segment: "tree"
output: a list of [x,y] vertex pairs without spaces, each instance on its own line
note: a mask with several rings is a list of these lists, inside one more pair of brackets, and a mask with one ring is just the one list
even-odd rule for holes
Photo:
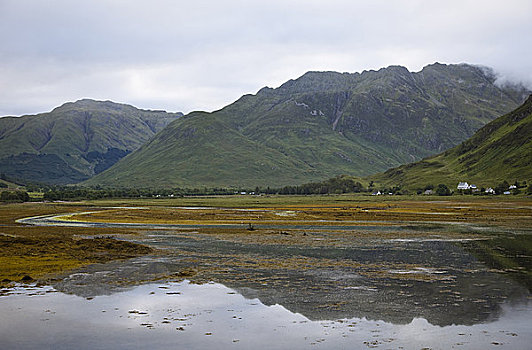
[[436,189],[436,194],[440,196],[447,196],[451,195],[451,192],[449,188],[444,184],[439,184],[437,188]]
[[509,183],[505,180],[497,185],[494,189],[496,193],[498,195],[503,193],[509,189]]
[[29,201],[29,196],[27,192],[23,191],[2,191],[0,194],[0,200],[4,201],[23,202]]

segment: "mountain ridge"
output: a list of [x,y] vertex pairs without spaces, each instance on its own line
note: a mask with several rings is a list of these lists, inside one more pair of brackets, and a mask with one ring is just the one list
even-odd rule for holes
[[502,116],[489,123],[477,131],[472,137],[460,144],[444,152],[417,162],[390,169],[380,174],[368,177],[378,183],[390,186],[399,186],[409,189],[419,189],[426,185],[442,183],[454,188],[458,182],[466,181],[473,182],[478,186],[493,187],[499,183],[505,181],[512,183],[532,180],[532,94],[524,103],[513,111]]
[[[435,154],[460,143],[488,122],[518,106],[530,92],[521,86],[496,86],[496,77],[484,68],[464,64],[446,65],[436,63],[425,67],[417,73],[411,73],[405,67],[395,66],[359,73],[309,72],[274,89],[265,87],[253,95],[247,94],[225,107],[212,113],[194,112],[170,124],[147,145],[143,146],[106,171],[87,181],[88,185],[122,186],[133,177],[137,186],[150,186],[156,178],[156,184],[161,187],[174,186],[188,187],[203,186],[281,186],[321,180],[341,174],[364,176]],[[219,132],[212,130],[186,139],[181,130],[204,129],[208,120],[221,126]],[[169,135],[182,135],[165,146],[158,138],[169,139]],[[238,145],[228,154],[222,154],[218,149],[229,149],[232,142]],[[223,169],[219,174],[214,164]]]
[[99,101],[83,99],[75,102],[67,102],[49,112],[18,117],[8,117],[0,118],[0,171],[10,177],[27,180],[62,184],[82,181],[114,164],[117,160],[139,147],[151,137],[164,128],[168,123],[183,115],[179,113],[167,113],[163,111],[142,110],[126,104],[121,104],[108,101]]

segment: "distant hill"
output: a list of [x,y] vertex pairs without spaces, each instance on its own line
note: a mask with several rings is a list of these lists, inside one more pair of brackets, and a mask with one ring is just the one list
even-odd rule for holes
[[124,156],[138,148],[169,123],[183,114],[141,110],[132,106],[105,101],[96,101],[84,99],[73,103],[66,103],[48,113],[18,117],[0,117],[0,172],[11,178],[59,184],[80,182],[108,168]]
[[251,186],[282,186],[322,180],[342,174],[365,176],[426,157],[457,145],[494,118],[515,108],[531,93],[521,86],[497,86],[494,74],[488,69],[464,64],[456,65],[436,64],[424,67],[420,72],[413,73],[402,67],[396,66],[360,73],[310,72],[275,89],[263,88],[255,95],[246,95],[221,110],[211,113],[195,112],[175,121],[144,146],[126,157],[111,168],[86,182],[91,185],[124,186],[180,186],[184,187]]
[[369,177],[379,183],[389,185],[400,185],[405,188],[421,188],[428,184],[436,185],[442,183],[455,188],[460,181],[467,181],[478,186],[493,187],[503,181],[507,181],[511,184],[516,181],[532,183],[532,94],[523,104],[513,111],[494,120],[480,129],[470,138],[461,144],[438,155],[413,163],[391,169],[381,174]]

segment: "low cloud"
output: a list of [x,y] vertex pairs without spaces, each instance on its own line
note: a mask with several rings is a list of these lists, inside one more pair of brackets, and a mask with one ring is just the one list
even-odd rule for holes
[[429,2],[420,0],[388,1],[360,1],[332,0],[326,3],[317,0],[269,1],[252,2],[232,0],[186,2],[182,1],[156,0],[150,2],[106,1],[75,2],[68,0],[57,0],[49,2],[27,2],[4,0],[0,4],[0,115],[16,115],[46,111],[65,102],[85,97],[114,100],[142,107],[188,112],[192,110],[216,110],[248,93],[254,93],[264,86],[276,87],[311,70],[330,70],[352,72],[375,69],[394,64],[416,71],[433,62],[452,63],[479,63],[493,68],[499,73],[499,83],[520,82],[532,88],[532,47],[528,44],[528,33],[532,32],[532,2],[525,0],[509,0],[504,2],[466,1]]

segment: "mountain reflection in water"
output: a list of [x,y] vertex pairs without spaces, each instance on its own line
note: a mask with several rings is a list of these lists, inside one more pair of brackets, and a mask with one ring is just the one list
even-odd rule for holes
[[505,349],[525,349],[530,343],[532,332],[529,325],[532,309],[526,304],[517,305],[501,304],[501,315],[496,321],[469,326],[453,325],[442,327],[433,325],[423,318],[416,318],[406,324],[395,324],[380,320],[369,320],[365,318],[346,318],[313,321],[301,314],[292,312],[277,304],[268,306],[255,299],[246,298],[221,284],[211,283],[197,285],[185,281],[177,283],[156,283],[140,285],[114,294],[85,298],[58,292],[50,287],[16,288],[3,291],[4,295],[0,299],[0,337],[3,349],[147,349],[177,348],[184,349],[250,349],[307,349],[374,348],[378,347],[411,349],[416,348],[448,349],[458,346],[469,349],[485,349],[494,346]]
[[292,312],[301,314],[311,320],[330,320],[348,318],[362,318],[398,324],[408,324],[417,318],[422,318],[434,325],[473,325],[498,319],[502,313],[502,305],[528,303],[530,292],[526,284],[499,269],[486,265],[480,258],[477,241],[458,242],[454,240],[420,240],[374,239],[353,241],[349,246],[331,247],[300,245],[258,244],[225,240],[209,235],[178,233],[174,231],[151,231],[140,242],[165,249],[167,254],[92,266],[66,277],[53,285],[57,290],[86,297],[91,297],[123,290],[133,285],[162,278],[173,280],[187,278],[196,283],[218,282],[236,290],[247,298],[256,298],[266,305],[281,305]]

